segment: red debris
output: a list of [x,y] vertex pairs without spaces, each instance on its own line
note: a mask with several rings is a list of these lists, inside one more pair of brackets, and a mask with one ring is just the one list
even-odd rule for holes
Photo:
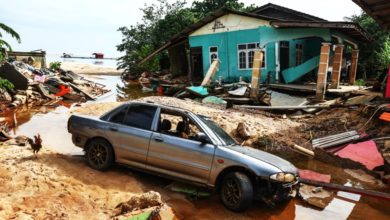
[[390,122],[390,113],[384,112],[380,117],[381,120],[385,121]]
[[361,142],[356,144],[350,144],[341,150],[335,153],[339,156],[339,157],[351,159],[352,160],[360,163],[364,165],[370,170],[374,169],[376,167],[380,166],[384,164],[384,160],[377,148],[377,147],[374,141],[370,140],[370,141]]
[[69,87],[64,85],[60,85],[59,87],[60,91],[59,92],[55,94],[55,96],[59,96],[61,97],[67,94],[71,91]]
[[321,182],[330,183],[331,177],[331,175],[327,174],[322,174],[314,171],[308,170],[303,170],[299,169],[299,175],[301,179],[305,179],[310,180],[317,181]]

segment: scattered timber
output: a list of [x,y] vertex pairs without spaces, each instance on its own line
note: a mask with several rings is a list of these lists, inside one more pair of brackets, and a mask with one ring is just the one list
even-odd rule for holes
[[92,100],[95,100],[96,98],[84,91],[82,89],[75,85],[71,83],[68,84],[75,90],[82,93],[88,98]]
[[236,105],[232,107],[237,109],[244,108],[251,109],[270,110],[291,110],[310,109],[314,108],[318,109],[326,109],[334,107],[335,106],[329,105],[316,105],[298,106],[263,106],[245,105]]
[[362,195],[367,196],[379,198],[383,199],[390,200],[390,194],[388,193],[381,192],[363,189],[360,189],[352,187],[346,186],[330,183],[321,182],[312,180],[304,179],[300,179],[300,182],[306,184],[315,186],[319,186],[325,188],[334,190],[338,190],[348,192]]
[[316,154],[312,151],[300,146],[296,144],[295,143],[292,147],[294,151],[295,151],[304,155],[314,157],[315,155]]

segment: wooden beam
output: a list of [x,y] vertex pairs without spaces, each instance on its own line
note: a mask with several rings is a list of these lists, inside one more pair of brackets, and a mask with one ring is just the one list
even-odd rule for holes
[[262,64],[263,54],[260,50],[256,50],[254,54],[253,63],[252,76],[251,85],[251,89],[250,96],[252,99],[256,99],[258,94],[259,84],[260,79],[261,81],[261,68]]
[[340,185],[338,184],[321,182],[307,179],[300,179],[300,182],[306,184],[316,186],[320,186],[328,189],[335,190],[343,191],[362,195],[367,196],[390,200],[390,194],[388,193],[381,192],[363,189]]

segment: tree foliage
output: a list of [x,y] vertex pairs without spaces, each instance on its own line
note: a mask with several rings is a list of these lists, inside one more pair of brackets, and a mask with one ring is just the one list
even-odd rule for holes
[[140,65],[136,65],[144,58],[169,40],[173,36],[181,31],[186,27],[198,21],[217,9],[224,7],[239,10],[249,10],[253,8],[253,5],[247,7],[242,3],[237,0],[214,0],[194,1],[191,7],[186,7],[186,0],[177,0],[171,4],[166,0],[158,0],[157,4],[147,5],[141,9],[143,16],[142,22],[130,27],[120,27],[118,30],[123,36],[121,44],[117,45],[117,50],[125,54],[119,58],[118,69],[123,69],[125,73],[129,73],[132,75],[137,75],[145,71],[156,71],[160,69],[160,61],[167,57],[166,53],[159,54]]
[[348,18],[349,21],[356,22],[369,33],[372,38],[372,42],[363,42],[359,47],[359,63],[358,70],[361,76],[376,76],[377,72],[387,68],[390,62],[390,34],[384,30],[384,28],[380,27],[378,23],[372,18],[364,12],[359,15],[354,15]]
[[2,39],[3,35],[2,36],[2,31],[10,35],[18,41],[19,44],[21,41],[19,34],[10,27],[4,24],[5,23],[0,23],[0,59],[1,61],[4,57],[4,55],[1,49],[4,46],[8,48],[10,50],[12,50],[11,45]]

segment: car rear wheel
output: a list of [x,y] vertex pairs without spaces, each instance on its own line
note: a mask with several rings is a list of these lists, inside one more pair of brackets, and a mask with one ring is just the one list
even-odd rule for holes
[[228,209],[237,212],[243,211],[247,209],[251,204],[253,200],[253,186],[248,176],[243,173],[239,172],[232,172],[225,176],[222,183],[221,190],[221,199],[224,206]]
[[102,139],[93,139],[88,145],[86,151],[86,158],[89,165],[91,167],[97,170],[102,170],[100,171],[106,170],[113,164],[114,160],[114,154],[111,145],[106,141]]

